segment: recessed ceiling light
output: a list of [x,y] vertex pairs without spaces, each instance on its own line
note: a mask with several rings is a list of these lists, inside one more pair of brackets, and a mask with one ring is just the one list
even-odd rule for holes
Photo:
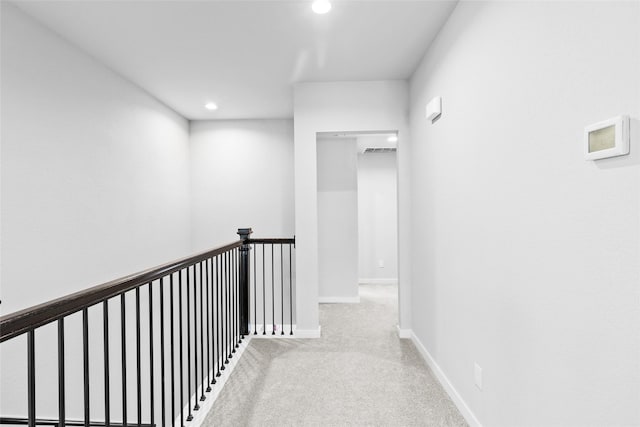
[[214,103],[212,102],[206,103],[204,107],[208,110],[212,110],[210,111],[217,110],[218,106]]
[[312,5],[312,10],[317,14],[324,14],[328,13],[331,9],[331,3],[327,0],[315,0]]
[[398,137],[395,135],[388,137],[387,141],[390,142],[396,142],[398,141]]

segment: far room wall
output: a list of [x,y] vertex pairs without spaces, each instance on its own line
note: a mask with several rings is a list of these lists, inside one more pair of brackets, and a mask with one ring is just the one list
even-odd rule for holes
[[318,138],[317,143],[318,174],[317,181],[318,227],[319,302],[358,302],[358,199],[357,176],[357,138],[353,138]]
[[396,153],[359,153],[357,163],[358,197],[358,238],[359,242],[358,263],[359,283],[396,283],[398,275],[397,244],[397,174]]
[[231,242],[238,239],[237,228],[251,227],[254,232],[253,237],[294,237],[293,164],[293,121],[289,119],[271,119],[267,120],[228,120],[194,121],[190,122],[191,241],[193,250],[202,250]]

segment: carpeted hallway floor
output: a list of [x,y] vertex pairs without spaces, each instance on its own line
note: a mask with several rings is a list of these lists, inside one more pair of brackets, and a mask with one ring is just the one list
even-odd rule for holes
[[361,304],[320,304],[321,339],[255,339],[251,341],[204,422],[204,427],[219,426],[465,426],[465,421],[433,375],[411,342],[397,338],[397,287],[388,285],[360,285]]

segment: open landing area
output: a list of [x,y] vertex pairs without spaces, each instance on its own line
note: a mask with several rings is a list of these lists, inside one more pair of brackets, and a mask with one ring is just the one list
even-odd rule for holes
[[252,339],[205,421],[203,426],[340,426],[344,425],[393,426],[465,426],[465,421],[428,368],[411,341],[399,339],[396,332],[397,316],[397,287],[390,285],[360,285],[360,304],[320,304],[321,339]]

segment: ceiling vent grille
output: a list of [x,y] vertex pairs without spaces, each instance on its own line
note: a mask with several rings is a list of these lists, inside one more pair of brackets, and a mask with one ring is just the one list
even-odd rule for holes
[[364,153],[394,153],[396,152],[396,148],[388,147],[384,148],[366,148],[364,151]]

